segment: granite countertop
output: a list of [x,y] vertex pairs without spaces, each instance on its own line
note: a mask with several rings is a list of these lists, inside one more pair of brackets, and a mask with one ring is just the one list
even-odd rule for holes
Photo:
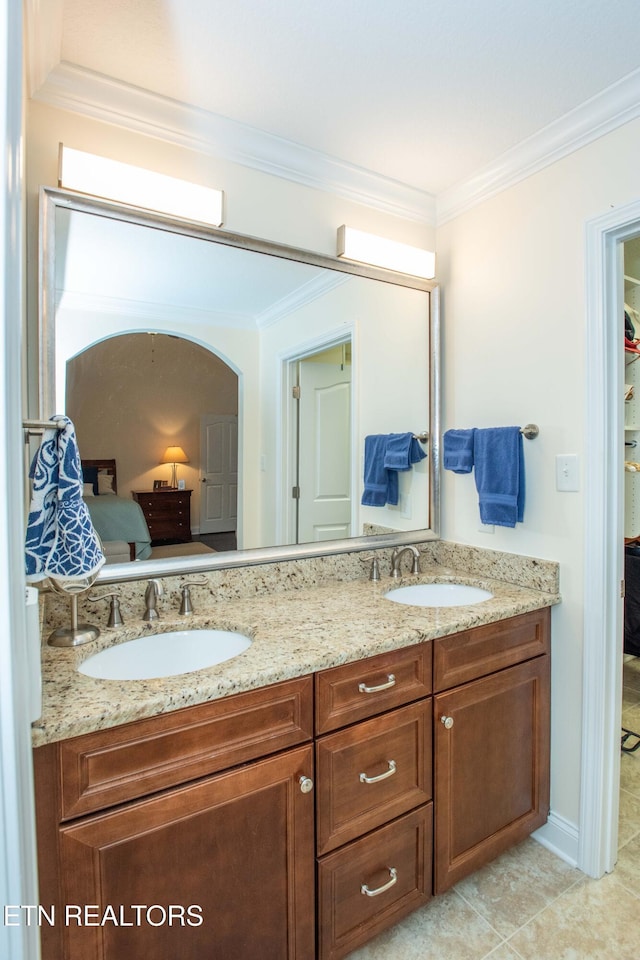
[[[288,592],[200,604],[197,613],[187,619],[165,612],[160,620],[151,624],[129,619],[123,628],[103,629],[98,640],[77,648],[56,648],[44,645],[42,661],[43,706],[41,718],[32,725],[34,747],[289,679],[556,604],[560,595],[485,577],[462,576],[459,572],[432,567],[427,575],[403,577],[400,585],[427,582],[463,582],[489,589],[495,596],[478,604],[446,608],[424,608],[391,602],[382,595],[395,585],[388,577],[378,583],[363,579],[329,583]],[[78,663],[102,649],[145,634],[200,627],[212,627],[246,633],[254,641],[249,649],[223,664],[177,676],[150,680],[122,681],[92,679],[77,672]]]

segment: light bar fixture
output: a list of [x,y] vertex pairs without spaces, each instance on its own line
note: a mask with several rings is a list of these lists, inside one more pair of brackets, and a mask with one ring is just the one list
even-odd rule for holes
[[435,275],[435,253],[358,230],[344,225],[338,228],[337,256],[397,271],[426,279],[433,279]]
[[223,192],[218,190],[70,148],[60,144],[59,167],[59,186],[64,188],[193,221],[219,227],[223,221]]

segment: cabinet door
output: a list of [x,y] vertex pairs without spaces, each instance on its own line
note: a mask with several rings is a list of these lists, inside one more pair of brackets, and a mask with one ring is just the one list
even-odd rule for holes
[[208,958],[278,960],[306,960],[314,955],[313,791],[303,794],[299,779],[312,773],[312,747],[306,746],[117,809],[61,828],[60,845],[64,883],[63,902],[67,905],[95,905],[89,916],[94,926],[86,926],[84,913],[73,912],[63,929],[68,960],[204,960]]
[[435,812],[435,892],[440,893],[528,835],[547,820],[549,803],[549,657],[545,655],[434,696]]

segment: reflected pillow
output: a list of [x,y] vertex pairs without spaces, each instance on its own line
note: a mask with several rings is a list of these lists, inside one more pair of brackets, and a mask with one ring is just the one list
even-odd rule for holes
[[98,494],[98,471],[97,467],[83,467],[82,469],[83,477],[83,482],[86,484],[92,484],[93,488],[93,494],[97,496]]
[[98,495],[115,495],[115,492],[113,488],[114,479],[113,475],[102,473],[97,474]]
[[83,482],[83,498],[94,497],[94,488],[93,483],[89,482]]

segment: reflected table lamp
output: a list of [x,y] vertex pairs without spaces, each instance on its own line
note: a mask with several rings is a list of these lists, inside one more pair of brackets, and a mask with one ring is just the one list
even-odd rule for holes
[[183,449],[179,446],[170,446],[166,448],[160,463],[172,463],[171,489],[177,489],[177,463],[188,463],[189,460]]

